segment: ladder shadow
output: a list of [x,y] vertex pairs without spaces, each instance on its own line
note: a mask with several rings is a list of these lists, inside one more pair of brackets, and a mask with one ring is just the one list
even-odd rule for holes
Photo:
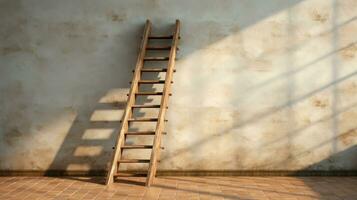
[[[71,107],[76,116],[65,136],[49,167],[44,173],[48,176],[62,176],[63,178],[81,180],[79,181],[94,182],[100,184],[104,184],[104,177],[106,173],[120,128],[123,115],[127,101],[127,95],[129,92],[129,81],[132,77],[131,70],[124,71],[120,70],[120,74],[116,82],[109,80],[111,87],[102,90],[102,93],[96,93],[96,95],[86,99],[84,106],[76,106]],[[135,117],[143,117],[148,114],[142,109],[135,110]],[[141,33],[142,26],[141,25],[127,33],[132,35],[134,31],[138,37]],[[140,103],[145,104],[152,103],[153,99],[146,97],[140,97]],[[95,176],[90,179],[84,179],[73,177],[73,175],[78,176]],[[135,56],[133,56],[132,63],[123,63],[134,68],[135,64]],[[150,79],[159,78],[159,74],[151,74]],[[146,86],[146,90],[150,91],[156,89],[152,86]],[[142,127],[133,127],[130,131],[137,131]],[[136,140],[129,140],[129,142],[136,142]],[[133,41],[127,41],[128,43]],[[125,85],[128,87],[123,87]]]
[[[126,107],[127,100],[128,88],[111,88],[104,95],[98,96],[82,109],[76,111],[77,115],[64,139],[62,144],[50,166],[44,174],[48,176],[63,176],[63,178],[95,183],[104,184],[104,177],[110,160],[121,125],[121,121]],[[133,117],[158,117],[158,111],[149,111],[145,108],[138,108],[133,113]],[[153,136],[139,139],[134,136],[129,136],[132,137],[127,140],[127,144],[153,144]],[[137,97],[138,100],[136,104],[160,104],[160,98],[145,96],[143,97]],[[142,79],[148,80],[163,79],[163,73],[152,72],[154,73],[145,74]],[[162,90],[162,86],[145,85],[140,87],[141,91],[153,92]],[[122,157],[137,156],[146,156],[150,158],[150,153],[138,152],[132,152],[134,153],[124,152]],[[146,164],[139,164],[136,166],[129,166],[121,165],[121,170],[144,169]],[[147,126],[133,123],[129,131],[139,131]],[[158,67],[158,62],[151,62],[146,68],[154,67]],[[89,179],[85,179],[78,177],[73,177],[73,175],[82,176],[93,176]],[[127,180],[115,179],[119,182],[127,182]],[[139,182],[138,185],[145,184]],[[127,73],[128,77],[132,74]],[[155,130],[154,126],[151,130]]]
[[[127,89],[113,89],[105,95],[98,99],[97,103],[93,103],[91,108],[92,112],[83,111],[83,110],[78,111],[77,116],[67,134],[60,148],[45,175],[50,176],[61,176],[66,179],[73,179],[93,183],[104,184],[104,180],[103,178],[106,174],[107,165],[110,161],[112,152],[115,145],[117,134],[119,133],[121,125],[121,121],[126,105],[126,100],[122,100],[126,98]],[[143,111],[136,112],[136,117],[141,117],[145,115]],[[84,179],[79,176],[91,176],[91,179]],[[138,130],[138,128],[132,128],[132,132]]]
[[[81,180],[80,178],[68,177],[73,175],[88,176],[104,176],[107,163],[110,157],[116,133],[120,126],[120,119],[126,103],[122,101],[101,102],[102,97],[95,103],[88,109],[78,110],[77,115],[64,139],[60,148],[46,173],[49,176],[62,176],[65,178]],[[92,179],[84,180],[90,182],[97,182],[100,180],[95,177]]]

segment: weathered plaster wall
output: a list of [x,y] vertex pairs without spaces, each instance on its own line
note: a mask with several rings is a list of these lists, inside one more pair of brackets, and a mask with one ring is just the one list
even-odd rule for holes
[[[124,106],[132,69],[135,63],[138,45],[145,20],[149,17],[154,23],[154,31],[165,33],[177,17],[182,21],[182,37],[177,72],[174,76],[173,95],[170,101],[167,129],[168,135],[164,137],[160,169],[179,170],[287,170],[308,169],[331,170],[356,170],[357,118],[357,40],[357,0],[281,0],[219,1],[209,0],[185,1],[162,0],[98,1],[78,0],[74,1],[0,0],[0,170],[35,170],[58,169],[76,170],[105,169],[111,150]],[[147,156],[145,152],[135,156]]]

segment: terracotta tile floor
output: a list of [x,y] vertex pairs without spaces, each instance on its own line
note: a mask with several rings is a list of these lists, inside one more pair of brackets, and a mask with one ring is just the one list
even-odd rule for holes
[[56,199],[60,200],[69,199],[123,199],[128,200],[141,199],[145,200],[156,199],[168,200],[181,199],[187,200],[222,199],[269,199],[280,200],[287,199],[291,200],[296,199],[340,199],[357,200],[357,177],[175,177],[174,176],[157,178],[153,187],[147,188],[142,185],[145,179],[141,177],[121,179],[110,187],[103,186],[103,178],[83,177],[79,178],[75,177],[0,177],[0,199],[12,200],[13,199],[39,200],[46,199]]

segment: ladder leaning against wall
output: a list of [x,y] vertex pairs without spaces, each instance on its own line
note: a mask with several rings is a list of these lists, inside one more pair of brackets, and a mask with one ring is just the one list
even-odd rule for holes
[[[151,36],[151,22],[147,19],[145,26],[140,48],[129,93],[120,131],[117,138],[116,145],[114,149],[106,180],[107,185],[114,182],[115,177],[120,176],[119,167],[121,163],[149,163],[146,182],[146,186],[150,186],[153,182],[156,173],[160,150],[161,148],[161,138],[166,120],[165,119],[165,114],[167,109],[170,92],[176,57],[176,53],[179,39],[180,39],[180,21],[176,20],[175,28],[172,35],[164,36]],[[151,149],[151,154],[150,159],[144,159],[124,158],[122,152],[131,149]],[[128,136],[141,136],[144,135],[153,135],[153,145],[139,145],[127,144],[126,141]],[[133,115],[134,109],[139,109],[142,108],[155,108],[159,109],[158,117],[153,118],[138,118]],[[157,124],[155,130],[139,131],[129,131],[132,122],[153,122]],[[144,105],[136,104],[138,96],[148,96],[151,95],[157,95],[161,96],[160,105]],[[163,92],[140,92],[140,86],[144,84],[163,84]],[[152,72],[165,72],[165,80],[142,80],[142,73],[149,73]],[[144,68],[145,62],[148,61],[166,61],[167,67],[151,68]],[[150,46],[148,42],[152,40],[172,40],[170,46]],[[163,57],[150,57],[146,56],[147,51],[168,51],[170,55]]]

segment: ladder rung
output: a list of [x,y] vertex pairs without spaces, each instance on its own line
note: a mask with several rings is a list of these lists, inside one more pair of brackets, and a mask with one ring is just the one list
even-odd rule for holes
[[133,108],[160,108],[160,105],[132,105]]
[[134,132],[127,132],[124,134],[129,135],[155,135],[155,131],[136,131],[138,132],[134,131],[136,132],[132,131]]
[[164,93],[162,92],[139,92],[134,94],[138,95],[161,95]]
[[148,122],[153,121],[158,121],[158,118],[131,118],[133,119],[128,119],[129,122],[136,122],[143,121],[141,122],[150,121]]
[[125,145],[120,148],[127,149],[152,149],[153,145]]
[[141,84],[161,84],[165,83],[165,80],[139,80],[138,82]]
[[[165,35],[167,36],[163,35],[165,36],[149,36],[149,39],[173,39],[173,35]],[[179,39],[181,39],[180,35],[178,38]]]
[[[134,136],[139,135],[155,135],[155,131],[139,131],[135,132],[137,131],[133,131],[131,132],[127,132],[124,134],[129,135],[134,135],[132,136],[136,135]],[[163,135],[167,135],[167,132],[162,132]]]
[[[172,47],[170,46],[149,46],[145,48],[148,50],[159,50],[157,51],[164,50],[171,50]],[[176,50],[179,51],[179,49],[180,48],[176,47]]]
[[147,172],[119,172],[115,174],[114,173],[114,177],[142,177],[147,176]]
[[173,37],[173,35],[168,35],[164,36],[149,36],[149,39],[172,39]]
[[[168,70],[165,68],[142,68],[141,71],[144,72],[165,72]],[[172,70],[175,72],[176,72],[176,69]]]
[[145,48],[148,50],[171,50],[171,46],[149,46]]
[[143,72],[165,72],[168,70],[165,68],[145,68],[147,69],[143,68],[140,70]]
[[169,60],[169,57],[146,57],[145,56],[144,61],[165,61]]
[[119,160],[118,163],[148,163],[151,161],[148,159],[121,159],[123,160]]

